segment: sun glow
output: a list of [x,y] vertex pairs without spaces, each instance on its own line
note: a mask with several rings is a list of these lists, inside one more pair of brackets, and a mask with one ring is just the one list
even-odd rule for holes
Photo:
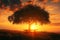
[[36,27],[37,25],[36,24],[32,24],[31,27],[32,30],[34,30],[38,27]]
[[41,27],[39,23],[32,23],[30,26],[30,30],[33,31],[39,31],[37,30]]

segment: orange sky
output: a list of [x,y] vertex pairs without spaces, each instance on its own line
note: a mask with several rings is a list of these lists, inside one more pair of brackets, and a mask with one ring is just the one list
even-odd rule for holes
[[[55,4],[48,4],[47,3],[46,8],[45,10],[49,12],[50,16],[50,21],[52,22],[48,25],[44,25],[43,27],[40,26],[38,30],[38,31],[42,31],[55,32],[59,32],[60,30],[60,9],[59,8],[60,6],[57,5],[56,7]],[[0,29],[6,29],[15,30],[19,30],[28,29],[28,25],[26,24],[18,24],[18,25],[10,23],[7,18],[8,18],[8,16],[13,14],[13,12],[9,10],[9,8],[5,9],[0,9]],[[23,27],[21,27],[22,25]],[[24,25],[25,26],[23,26],[23,25]]]

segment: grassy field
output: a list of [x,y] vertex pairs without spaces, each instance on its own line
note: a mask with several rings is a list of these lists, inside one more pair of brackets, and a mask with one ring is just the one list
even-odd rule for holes
[[24,32],[20,31],[10,30],[0,30],[0,40],[60,40],[60,34],[59,33],[55,33],[45,32],[34,32],[22,31]]

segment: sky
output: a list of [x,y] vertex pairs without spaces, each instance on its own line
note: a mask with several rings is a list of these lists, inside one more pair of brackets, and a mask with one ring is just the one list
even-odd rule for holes
[[[47,1],[47,0],[45,0],[46,1],[46,6],[45,9],[47,12],[49,12],[49,16],[51,17],[49,19],[50,19],[51,23],[47,25],[43,25],[43,27],[40,26],[38,30],[40,31],[48,31],[48,32],[60,32],[60,0],[49,0]],[[8,16],[12,15],[15,12],[9,10],[9,8],[6,9],[0,9],[0,29],[9,29],[9,30],[24,30],[24,29],[28,29],[28,25],[27,24],[18,24],[16,25],[16,24],[13,24],[9,22],[7,18],[8,18]],[[25,2],[26,0],[23,0]],[[24,26],[23,26],[24,25]],[[23,27],[22,26],[23,26]]]

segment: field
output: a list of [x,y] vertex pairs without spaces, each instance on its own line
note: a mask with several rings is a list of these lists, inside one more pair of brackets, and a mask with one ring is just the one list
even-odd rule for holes
[[60,34],[58,33],[45,32],[28,32],[27,30],[22,32],[22,31],[10,30],[0,30],[0,40],[60,40]]

